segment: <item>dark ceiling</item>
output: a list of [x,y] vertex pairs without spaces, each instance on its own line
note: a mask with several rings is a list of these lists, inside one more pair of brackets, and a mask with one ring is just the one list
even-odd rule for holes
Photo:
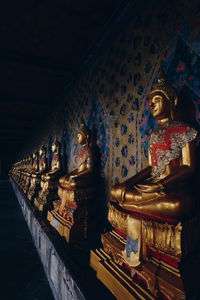
[[25,143],[40,122],[51,105],[53,105],[58,91],[69,81],[75,76],[79,69],[81,63],[92,43],[94,43],[97,37],[101,32],[111,17],[121,1],[119,0],[55,0],[28,0],[9,0],[5,1],[1,1],[0,8],[0,139],[1,143],[0,152],[0,156],[14,156]]

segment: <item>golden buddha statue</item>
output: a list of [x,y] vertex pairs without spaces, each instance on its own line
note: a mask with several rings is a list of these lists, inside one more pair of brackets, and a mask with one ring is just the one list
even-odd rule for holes
[[87,237],[90,225],[89,224],[90,213],[89,212],[88,206],[92,207],[91,202],[92,197],[94,192],[93,169],[93,155],[91,147],[89,146],[90,136],[90,131],[85,125],[84,121],[82,121],[77,136],[78,143],[82,146],[82,150],[79,154],[77,160],[78,168],[68,173],[59,179],[58,191],[58,195],[60,199],[54,202],[54,209],[49,211],[47,217],[53,227],[55,227],[62,237],[63,235],[67,242],[78,239],[86,239]]
[[150,93],[149,97],[150,109],[153,116],[158,120],[159,126],[151,135],[149,141],[149,157],[148,155],[149,166],[145,169],[129,180],[119,185],[114,186],[111,190],[111,195],[121,207],[125,209],[152,216],[164,218],[173,218],[180,219],[189,214],[194,208],[193,198],[190,191],[187,181],[195,171],[195,145],[194,141],[198,132],[186,124],[173,120],[173,114],[175,106],[175,102],[177,98],[171,98],[161,90],[161,83],[155,90]]
[[50,205],[51,207],[51,201],[55,199],[55,196],[57,192],[57,187],[58,179],[61,173],[61,166],[60,147],[60,143],[56,140],[52,145],[53,159],[52,157],[51,166],[51,170],[49,171],[43,172],[43,174],[41,174],[41,180],[40,184],[41,188],[37,197],[35,197],[34,202],[35,206],[42,212],[45,207],[45,212]]
[[[185,257],[191,253],[198,243],[197,239],[189,237],[191,229],[197,226],[195,215],[195,200],[191,191],[190,182],[195,171],[195,140],[198,132],[189,125],[174,119],[178,97],[175,89],[167,84],[162,69],[160,77],[156,88],[149,93],[150,112],[158,122],[159,126],[149,137],[148,167],[144,169],[134,176],[122,183],[112,187],[108,218],[115,230],[102,235],[102,240],[105,256],[91,251],[91,265],[97,272],[99,279],[111,289],[116,296],[119,291],[120,284],[115,282],[116,289],[113,290],[114,276],[110,274],[105,276],[109,282],[105,282],[104,276],[108,273],[109,268],[105,266],[104,261],[109,259],[114,265],[115,279],[119,274],[117,265],[121,266],[121,272],[125,268],[130,273],[129,280],[133,281],[132,287],[134,291],[134,275],[146,282],[148,290],[156,296],[161,294],[170,299],[185,299],[185,294],[182,276],[179,265]],[[127,289],[121,297],[129,297],[135,299]]]
[[[32,176],[32,177],[36,178],[34,177],[41,176],[47,169],[47,156],[46,158],[47,151],[46,147],[42,145],[42,146],[39,151],[39,155],[38,159],[39,161],[38,166],[38,170],[33,173]],[[40,156],[40,160],[39,158]]]
[[30,194],[31,196],[34,192],[36,183],[36,176],[34,176],[38,173],[39,167],[39,154],[36,150],[33,155],[33,167],[30,174],[30,183],[29,187],[27,191],[27,196],[30,201],[31,199]]
[[23,171],[22,172],[22,179],[20,183],[20,187],[22,191],[23,189],[23,193],[24,192],[26,188],[26,184],[28,184],[29,180],[30,171],[32,170],[32,156],[30,155],[26,158],[25,163],[25,167]]
[[26,162],[27,158],[25,159],[24,157],[22,160],[21,168],[19,170],[18,184],[20,187],[23,180],[23,174],[25,170],[26,166]]
[[21,180],[22,172],[24,171],[25,161],[26,160],[22,159],[19,164],[17,168],[17,173],[16,180],[17,184],[19,184]]
[[30,201],[36,197],[37,197],[38,192],[40,187],[41,179],[42,174],[46,172],[47,168],[46,148],[43,146],[42,146],[39,151],[40,160],[38,156],[37,163],[37,169],[32,173],[31,180],[31,184],[28,193],[28,198]]
[[28,171],[26,177],[26,182],[23,189],[24,194],[26,194],[29,190],[29,188],[31,184],[31,179],[33,174],[37,171],[38,167],[38,153],[39,152],[35,151],[32,156],[32,158],[30,162],[28,167]]

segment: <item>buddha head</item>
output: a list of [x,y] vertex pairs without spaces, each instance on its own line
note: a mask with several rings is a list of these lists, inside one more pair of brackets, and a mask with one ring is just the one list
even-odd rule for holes
[[54,154],[59,154],[61,146],[60,142],[56,140],[55,140],[52,145],[52,152],[56,153]]
[[33,154],[33,159],[36,160],[37,160],[39,155],[38,151],[35,151]]
[[46,147],[42,146],[39,151],[39,155],[42,157],[46,156]]
[[80,127],[78,131],[77,137],[78,143],[84,146],[88,146],[89,145],[90,135],[90,131],[86,126],[84,120],[82,120],[81,123]]
[[155,89],[152,90],[149,94],[149,101],[151,114],[157,119],[159,120],[165,118],[174,119],[175,109],[178,101],[177,92],[175,88],[169,85],[166,81],[164,72],[162,67],[161,65],[159,78],[158,83]]

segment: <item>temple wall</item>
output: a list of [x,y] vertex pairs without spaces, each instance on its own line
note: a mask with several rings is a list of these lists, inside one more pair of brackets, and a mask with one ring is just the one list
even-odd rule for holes
[[174,83],[180,92],[187,94],[189,99],[194,102],[196,109],[196,120],[199,121],[200,91],[199,86],[200,58],[199,60],[200,46],[199,24],[195,23],[195,17],[191,18],[192,13],[183,7],[176,9],[164,2],[156,6],[145,6],[139,11],[134,11],[134,6],[128,2],[129,6],[116,22],[119,29],[112,34],[112,30],[106,32],[99,43],[99,48],[93,60],[85,59],[85,69],[75,81],[68,83],[59,96],[57,107],[49,114],[42,127],[31,140],[24,151],[24,155],[32,152],[43,144],[48,147],[49,159],[51,155],[51,144],[55,138],[62,142],[63,147],[66,147],[68,170],[76,168],[76,159],[79,148],[76,138],[81,119],[84,118],[87,126],[92,130],[97,132],[97,142],[101,155],[101,171],[106,183],[108,198],[110,186],[128,178],[147,165],[147,142],[149,134],[156,125],[154,119],[150,116],[147,98],[148,93],[152,88],[157,77],[160,59],[164,61],[164,66],[170,83]]

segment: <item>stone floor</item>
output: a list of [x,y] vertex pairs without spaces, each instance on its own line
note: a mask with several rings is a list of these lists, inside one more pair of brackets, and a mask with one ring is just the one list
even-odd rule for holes
[[36,249],[18,203],[9,181],[0,181],[0,242],[1,240],[0,249],[0,300],[53,300],[54,298],[52,294]]

